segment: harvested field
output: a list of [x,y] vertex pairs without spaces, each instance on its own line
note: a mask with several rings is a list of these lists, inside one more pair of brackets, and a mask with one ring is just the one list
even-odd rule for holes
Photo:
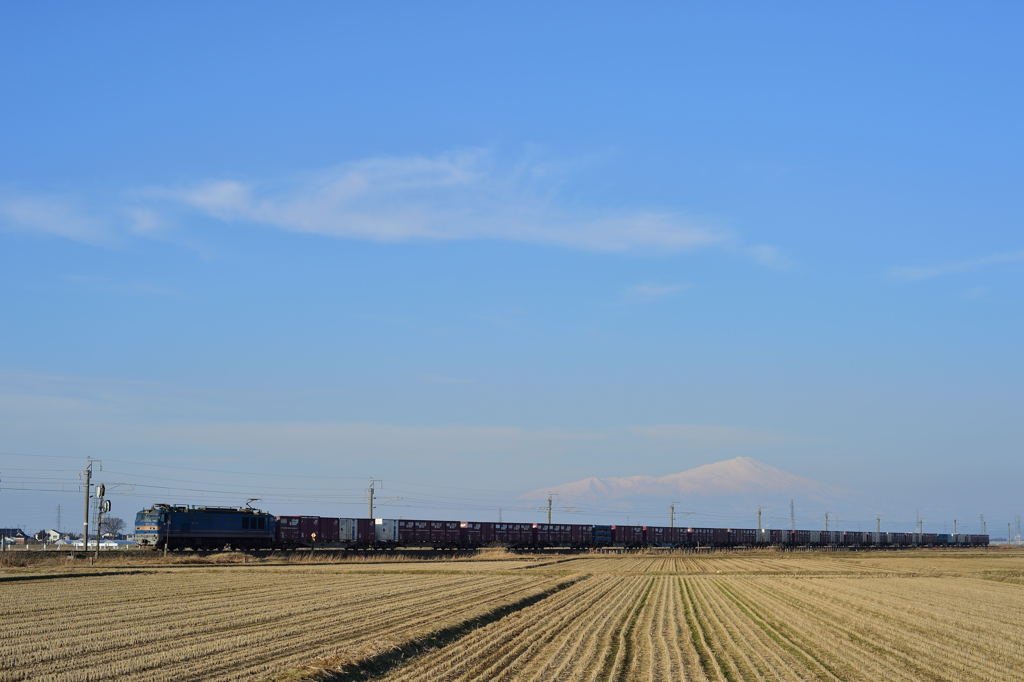
[[203,679],[374,679],[398,681],[547,680],[1018,680],[1024,664],[1024,593],[1015,582],[1024,564],[1024,551],[847,553],[767,552],[601,556],[350,564],[183,566],[104,568],[110,574],[74,577],[25,576],[22,569],[0,573],[0,680]]
[[454,624],[551,588],[557,582],[545,574],[514,576],[486,574],[451,578],[420,575],[339,575],[209,569],[205,570],[25,581],[0,585],[4,607],[0,653],[0,679],[123,680],[233,679],[271,674],[318,659],[331,658],[338,662],[359,660],[448,624]]
[[707,575],[711,574],[738,575],[756,574],[771,575],[813,574],[820,575],[871,574],[890,572],[888,568],[872,566],[835,558],[834,553],[822,555],[799,553],[759,552],[746,555],[738,554],[666,556],[613,556],[597,558],[585,557],[563,562],[557,568],[569,571],[648,575],[656,574],[675,575]]

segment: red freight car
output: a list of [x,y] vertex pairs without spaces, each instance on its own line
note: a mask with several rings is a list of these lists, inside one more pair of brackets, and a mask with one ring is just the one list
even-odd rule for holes
[[693,527],[687,528],[690,545],[698,547],[708,547],[713,545],[713,529],[709,528]]
[[495,522],[478,522],[480,527],[480,539],[482,545],[488,545],[496,542],[495,527]]
[[532,526],[534,533],[534,540],[537,547],[553,547],[562,546],[568,543],[569,535],[567,525],[563,524],[552,524],[534,523]]
[[[483,524],[479,521],[462,521],[459,525],[460,532],[459,537],[459,547],[479,547],[486,544],[483,539]],[[493,527],[490,535],[494,535]],[[494,523],[486,525],[494,526]]]
[[720,528],[713,528],[711,534],[711,545],[715,547],[728,547],[731,543],[731,533],[729,533],[728,529]]
[[494,523],[494,538],[495,542],[502,543],[512,547],[529,547],[535,545],[533,524],[529,523]]
[[594,526],[590,524],[565,524],[567,531],[567,535],[563,537],[565,546],[573,548],[580,548],[593,546],[594,542],[594,537],[593,532]]
[[398,520],[398,544],[402,546],[425,546],[438,548],[459,547],[461,531],[460,522],[454,521],[426,520]]
[[674,544],[670,533],[673,529],[666,527],[652,526],[648,528],[648,541],[652,546],[665,547],[671,546]]
[[613,543],[626,547],[638,547],[647,545],[647,526],[624,526],[612,525]]
[[279,546],[310,546],[319,537],[320,523],[320,517],[312,516],[278,516],[277,520],[276,539]]
[[730,532],[734,545],[739,546],[752,547],[756,542],[756,538],[757,534],[756,529],[726,529]]
[[592,536],[593,526],[582,524],[533,524],[534,540],[537,546],[546,547],[582,547],[592,545]]
[[650,545],[656,546],[671,547],[682,546],[688,543],[688,537],[687,528],[652,526],[648,528],[647,538]]
[[319,530],[317,531],[316,544],[327,544],[325,543],[336,544],[339,542],[339,531],[340,529],[339,518],[335,517],[319,517]]

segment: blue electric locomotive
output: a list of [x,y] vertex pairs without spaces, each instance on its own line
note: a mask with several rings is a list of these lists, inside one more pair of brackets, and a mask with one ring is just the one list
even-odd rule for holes
[[246,508],[196,506],[192,507],[157,504],[151,508],[140,511],[136,516],[135,538],[139,545],[173,550],[182,549],[221,549],[227,547],[235,549],[269,549],[275,545],[275,517],[256,509]]

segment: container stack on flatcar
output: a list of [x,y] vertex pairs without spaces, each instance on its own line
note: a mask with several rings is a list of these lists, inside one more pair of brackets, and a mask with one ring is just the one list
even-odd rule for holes
[[948,534],[896,532],[828,531],[788,529],[754,529],[574,524],[398,519],[344,518],[297,515],[274,516],[255,509],[157,504],[136,515],[136,539],[140,545],[170,549],[292,549],[305,548],[384,549],[400,547],[418,547],[440,549],[471,549],[495,544],[520,549],[556,547],[579,549],[606,547],[636,548],[653,547],[707,548],[755,547],[759,546],[861,548],[950,547],[988,546],[989,536],[981,534]]

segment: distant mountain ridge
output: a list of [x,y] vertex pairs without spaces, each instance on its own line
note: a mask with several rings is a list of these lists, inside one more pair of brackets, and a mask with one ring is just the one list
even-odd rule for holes
[[550,493],[556,493],[563,501],[576,500],[594,502],[639,497],[699,496],[703,497],[760,494],[798,494],[818,498],[837,493],[839,489],[782,470],[750,457],[737,457],[731,459],[699,466],[688,470],[659,477],[642,475],[605,478],[590,477],[577,481],[531,491],[523,495],[523,499],[541,499]]

